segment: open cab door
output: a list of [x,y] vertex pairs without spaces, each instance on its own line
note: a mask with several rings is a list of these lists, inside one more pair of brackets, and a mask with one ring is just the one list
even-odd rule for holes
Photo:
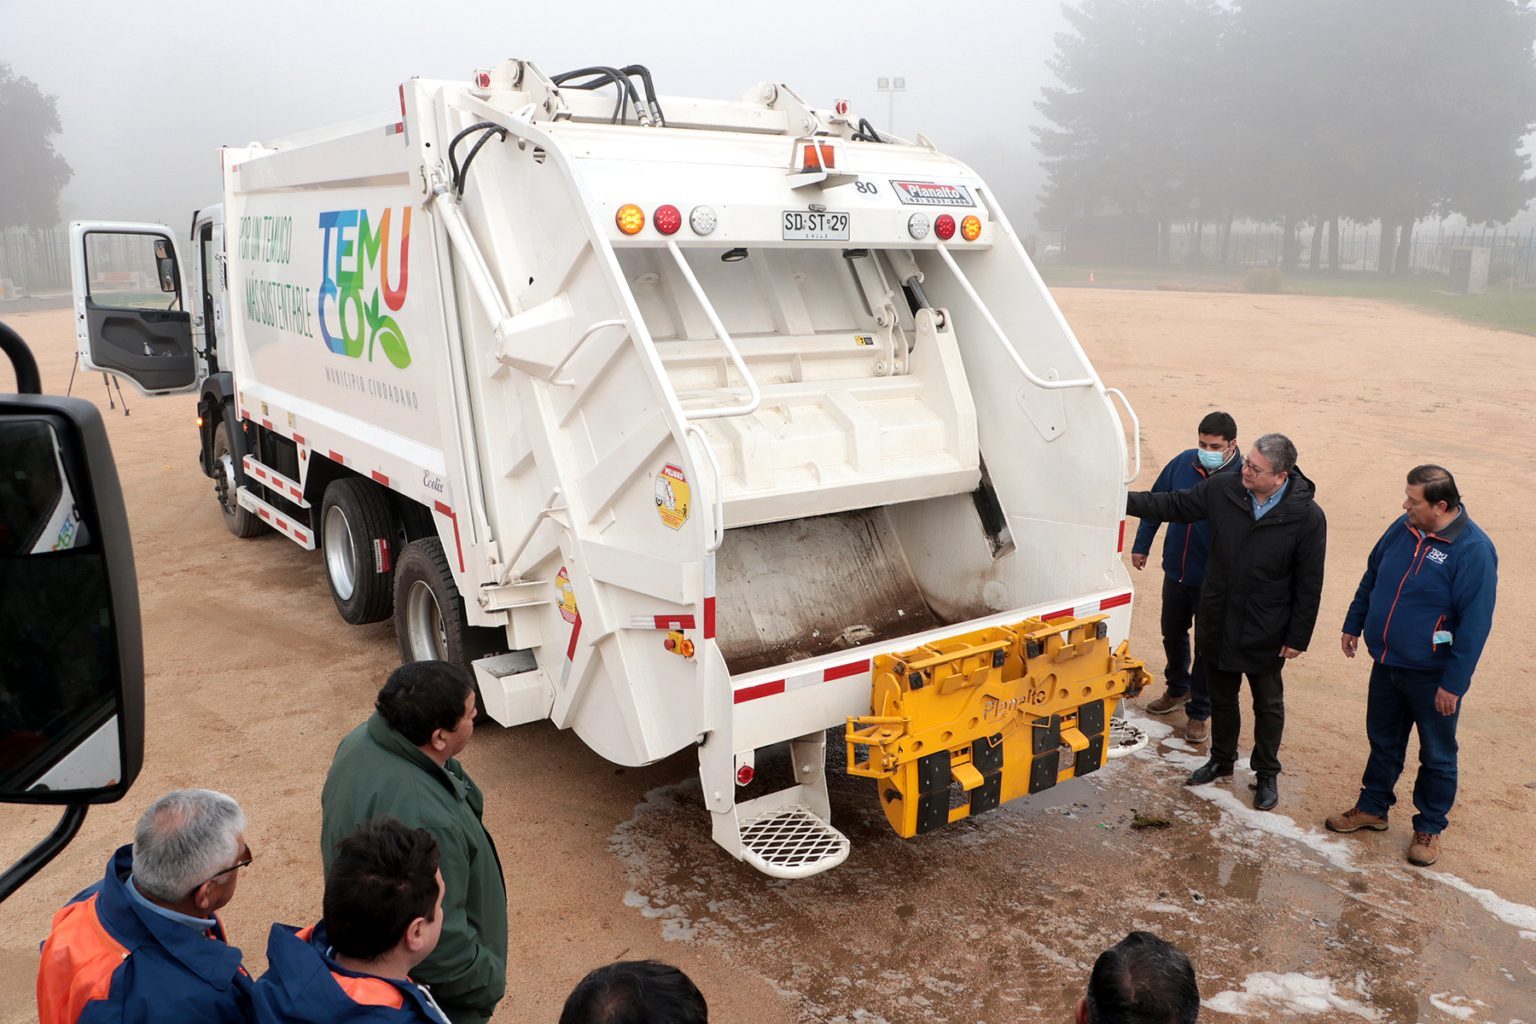
[[129,379],[145,395],[160,395],[191,391],[200,383],[190,313],[185,307],[181,265],[171,230],[163,225],[110,222],[75,222],[71,224],[71,264],[79,359],[82,369],[108,373]]

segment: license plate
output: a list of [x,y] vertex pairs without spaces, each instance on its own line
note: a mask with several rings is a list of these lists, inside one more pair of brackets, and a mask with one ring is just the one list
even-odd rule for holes
[[782,212],[782,240],[808,241],[835,240],[845,241],[850,239],[850,214],[845,212],[796,210]]

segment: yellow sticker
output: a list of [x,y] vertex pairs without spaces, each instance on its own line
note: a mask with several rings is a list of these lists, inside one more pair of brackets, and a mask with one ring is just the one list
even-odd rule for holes
[[557,592],[556,605],[563,619],[569,623],[574,623],[578,615],[578,611],[573,589],[566,568],[562,566],[557,575],[555,582]]
[[859,335],[855,335],[855,341],[858,346],[874,346],[874,338],[871,336]]
[[684,471],[676,465],[668,464],[655,477],[655,501],[662,523],[673,530],[679,529],[688,520],[691,504],[691,492]]

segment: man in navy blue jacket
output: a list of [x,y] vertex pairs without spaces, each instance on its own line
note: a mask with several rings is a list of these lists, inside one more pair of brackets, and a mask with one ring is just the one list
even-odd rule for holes
[[240,870],[252,864],[245,814],[233,798],[210,790],[177,790],[158,799],[140,816],[133,845],[119,848],[108,863],[103,880],[84,890],[55,914],[49,936],[42,945],[36,991],[40,1024],[149,1024],[163,1020],[197,1024],[243,1024],[250,1019],[251,982],[238,948],[231,946],[217,914],[235,895]]
[[443,928],[444,883],[439,867],[440,848],[431,833],[386,817],[361,825],[340,842],[325,880],[322,921],[302,930],[274,923],[268,942],[269,971],[255,984],[253,998],[257,1024],[448,1024],[448,1020],[425,986],[414,982],[409,975],[435,948]]
[[1424,867],[1434,863],[1457,787],[1457,724],[1461,704],[1491,628],[1497,582],[1497,554],[1489,538],[1468,516],[1451,473],[1438,465],[1420,465],[1408,473],[1403,514],[1376,543],[1344,623],[1341,645],[1346,657],[1354,658],[1362,634],[1373,661],[1369,682],[1366,728],[1371,750],[1354,807],[1325,821],[1331,831],[1386,830],[1396,782],[1403,769],[1409,735],[1417,727],[1420,765],[1414,789],[1413,839],[1408,850],[1408,861]]
[[[1184,736],[1193,743],[1208,739],[1211,705],[1205,678],[1205,668],[1197,648],[1191,657],[1190,634],[1209,552],[1209,527],[1205,520],[1170,525],[1163,547],[1161,625],[1166,662],[1166,692],[1145,707],[1152,714],[1166,714],[1183,705],[1188,719]],[[1151,488],[1154,493],[1191,489],[1214,474],[1239,471],[1242,463],[1237,444],[1237,428],[1232,415],[1216,410],[1206,415],[1197,426],[1197,447],[1183,451],[1166,464]],[[1145,567],[1150,549],[1162,522],[1153,518],[1141,519],[1132,547],[1131,564],[1139,571]]]

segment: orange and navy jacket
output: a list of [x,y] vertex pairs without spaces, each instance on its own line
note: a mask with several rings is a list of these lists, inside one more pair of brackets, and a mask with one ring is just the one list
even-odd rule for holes
[[55,914],[50,933],[42,945],[37,987],[39,1024],[132,1024],[165,1021],[241,1024],[250,1020],[251,979],[242,967],[241,950],[228,945],[222,923],[203,933],[149,911],[125,889],[132,870],[132,847],[124,845],[114,853],[102,881],[88,887]]
[[321,1024],[328,1021],[354,1024],[447,1024],[447,1020],[423,986],[347,970],[332,959],[324,922],[299,930],[283,924],[273,924],[268,940],[268,971],[255,983],[253,999],[257,1024]]
[[1427,533],[1412,526],[1404,514],[1390,526],[1371,551],[1365,571],[1344,622],[1343,633],[1363,637],[1373,660],[1386,666],[1441,673],[1437,685],[1458,696],[1465,694],[1491,628],[1497,585],[1497,554],[1489,538],[1470,518],[1464,505],[1459,516],[1438,533]]
[[[1164,544],[1162,566],[1165,576],[1182,585],[1199,588],[1203,583],[1209,551],[1209,526],[1205,520],[1186,523],[1170,523]],[[1152,492],[1180,491],[1196,487],[1209,476],[1241,470],[1242,458],[1235,453],[1222,467],[1209,473],[1200,465],[1197,448],[1182,452],[1166,464],[1151,487]],[[1162,522],[1154,518],[1142,518],[1133,542],[1132,554],[1148,554]]]

